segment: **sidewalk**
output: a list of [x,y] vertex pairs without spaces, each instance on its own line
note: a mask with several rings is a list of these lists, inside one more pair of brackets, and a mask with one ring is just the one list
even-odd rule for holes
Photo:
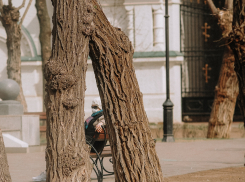
[[[178,141],[174,143],[165,143],[159,142],[156,144],[156,148],[162,168],[163,173],[164,177],[168,177],[178,175],[196,172],[205,170],[223,168],[237,166],[244,166],[245,142],[245,138],[240,139],[214,140],[192,141]],[[13,182],[30,182],[33,176],[37,176],[38,175],[45,170],[45,156],[44,152],[34,152],[36,153],[18,154],[7,154],[10,171]],[[104,182],[114,182],[113,176],[104,178]],[[112,170],[112,166],[109,162],[105,161],[105,167],[110,170]],[[98,181],[93,179],[92,181]]]

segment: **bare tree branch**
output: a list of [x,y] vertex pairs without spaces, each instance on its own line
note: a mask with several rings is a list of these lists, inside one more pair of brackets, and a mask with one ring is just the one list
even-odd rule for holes
[[0,11],[2,17],[3,11],[3,2],[4,1],[0,0]]
[[19,7],[14,10],[15,11],[17,11],[24,7],[25,3],[26,0],[23,0],[23,2]]
[[233,0],[227,0],[227,9],[229,10],[233,10]]
[[[32,2],[32,0],[29,0],[29,2],[27,6],[23,15],[19,24],[21,26],[26,15]],[[24,0],[24,1],[25,1],[26,0]]]
[[8,0],[8,4],[11,8],[12,6],[12,0]]
[[228,0],[225,0],[224,8],[227,9],[228,9]]
[[212,0],[207,0],[209,6],[211,10],[214,15],[218,16],[218,10],[215,6]]

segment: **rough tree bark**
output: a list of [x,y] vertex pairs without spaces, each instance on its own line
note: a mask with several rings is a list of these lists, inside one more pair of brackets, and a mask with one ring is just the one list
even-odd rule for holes
[[24,7],[25,1],[26,0],[23,0],[23,2],[21,6],[17,7],[17,8],[12,5],[12,1],[10,0],[8,5],[3,5],[2,0],[0,0],[0,13],[1,11],[0,19],[5,30],[7,35],[7,41],[6,41],[8,53],[7,66],[7,70],[8,78],[14,80],[19,84],[20,88],[20,93],[17,98],[18,102],[19,100],[23,106],[24,110],[24,112],[27,112],[27,106],[25,98],[23,92],[21,78],[21,52],[20,48],[21,34],[21,26],[25,16],[30,6],[32,0],[30,0],[26,9],[21,19],[20,20],[20,15],[19,10]]
[[233,117],[238,93],[238,83],[236,74],[234,70],[234,57],[233,53],[228,44],[228,36],[231,31],[232,27],[232,10],[230,1],[226,1],[227,6],[225,10],[218,10],[214,5],[212,0],[208,0],[209,6],[212,12],[218,19],[221,30],[222,28],[222,33],[223,39],[225,39],[227,44],[224,52],[220,74],[218,82],[215,88],[215,96],[209,121],[209,125],[208,129],[207,138],[229,138],[230,135],[231,125],[233,121]]
[[239,85],[239,94],[238,98],[239,104],[240,109],[243,116],[244,122],[244,127],[245,125],[245,66],[244,62],[245,58],[245,38],[244,40],[245,34],[245,0],[234,0],[233,3],[233,16],[232,31],[230,34],[231,43],[230,45],[235,57],[235,70],[237,74]]
[[89,36],[92,31],[93,27],[90,23],[93,21],[92,6],[88,0],[65,0],[61,1],[53,0],[52,3],[54,7],[52,39],[52,51],[51,56],[45,67],[46,90],[47,94],[45,100],[47,119],[47,130],[46,134],[47,140],[46,159],[47,181],[50,182],[85,182],[90,181],[90,176],[92,168],[90,161],[89,154],[90,150],[85,140],[84,125],[84,106],[85,80],[87,65],[87,61],[89,50]]
[[232,51],[229,46],[226,46],[221,68],[218,83],[215,89],[215,97],[214,102],[212,107],[212,111],[210,117],[208,131],[207,138],[229,138],[230,136],[231,125],[233,121],[233,117],[238,93],[238,83],[236,74],[234,70],[234,56]]
[[[36,0],[36,4],[35,4],[37,11],[37,16],[39,21],[40,31],[39,38],[41,46],[41,50],[42,62],[43,74],[44,72],[44,67],[51,55],[51,31],[50,18],[48,12],[46,1],[47,0]],[[45,98],[45,79],[43,79],[43,98]],[[43,108],[45,111],[45,106]]]
[[0,128],[0,167],[1,165],[0,170],[0,182],[10,182],[12,181],[11,178],[9,171],[9,168],[7,160],[7,156],[5,151],[4,140],[3,142],[2,132]]
[[144,110],[143,101],[143,96],[140,90],[136,77],[132,59],[133,57],[133,48],[127,36],[118,28],[112,27],[100,7],[96,0],[92,0],[94,9],[94,23],[96,27],[94,32],[91,37],[90,44],[90,55],[102,103],[105,117],[109,131],[109,139],[112,151],[113,161],[113,166],[115,174],[115,181],[128,182],[158,182],[163,181],[163,177],[160,164],[155,149],[155,143],[152,137],[147,116]]

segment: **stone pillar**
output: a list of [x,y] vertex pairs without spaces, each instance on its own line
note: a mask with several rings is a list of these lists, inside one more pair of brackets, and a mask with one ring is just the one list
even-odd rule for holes
[[127,17],[128,23],[127,27],[129,40],[132,42],[133,47],[135,47],[135,32],[134,17],[134,6],[125,6],[125,8],[127,12]]
[[0,101],[0,115],[22,115],[23,113],[23,107],[20,102],[15,100],[19,94],[20,88],[17,82],[13,80],[9,79],[5,79],[0,82],[0,98],[4,101]]
[[[0,127],[2,130],[3,134],[8,134],[13,136],[11,137],[12,136],[6,138],[6,146],[10,146],[17,147],[14,143],[18,140],[13,139],[15,138],[19,139],[30,145],[40,145],[40,141],[39,116],[37,115],[23,115],[23,107],[20,102],[19,102],[15,100],[17,97],[19,93],[20,89],[18,83],[15,81],[10,79],[7,79],[0,81],[0,98],[4,101],[0,101]],[[29,146],[25,146],[23,147],[27,147]]]
[[[180,37],[180,28],[181,30],[180,23],[178,22],[182,21],[180,19],[180,10],[181,0],[171,0],[171,2],[169,6],[169,16],[170,14],[169,21],[169,28],[170,32],[169,33],[170,39],[170,44],[169,44],[171,52],[172,51],[176,51],[180,52],[180,42],[181,44]],[[183,26],[182,28],[184,28]]]
[[164,15],[163,6],[161,5],[152,5],[153,13],[153,41],[154,51],[163,51],[164,49],[165,36],[164,31]]

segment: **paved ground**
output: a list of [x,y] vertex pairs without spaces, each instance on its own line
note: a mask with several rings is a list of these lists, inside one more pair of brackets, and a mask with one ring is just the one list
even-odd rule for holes
[[245,167],[243,166],[237,167],[232,167],[217,169],[213,169],[191,173],[180,175],[175,176],[167,177],[164,178],[164,182],[208,182],[245,182]]
[[[193,141],[187,140],[178,141],[174,143],[165,143],[157,142],[156,148],[162,168],[163,173],[164,177],[168,177],[173,176],[207,170],[212,169],[216,169],[237,166],[243,166],[245,161],[244,157],[245,153],[245,138],[240,139],[216,140]],[[33,176],[39,175],[45,168],[45,163],[44,152],[33,152],[35,153],[19,154],[21,153],[15,154],[8,153],[8,161],[13,182],[30,182]],[[113,182],[114,180],[113,176],[108,177],[103,181],[108,182]],[[105,162],[105,166],[110,170],[113,168],[109,162]]]

